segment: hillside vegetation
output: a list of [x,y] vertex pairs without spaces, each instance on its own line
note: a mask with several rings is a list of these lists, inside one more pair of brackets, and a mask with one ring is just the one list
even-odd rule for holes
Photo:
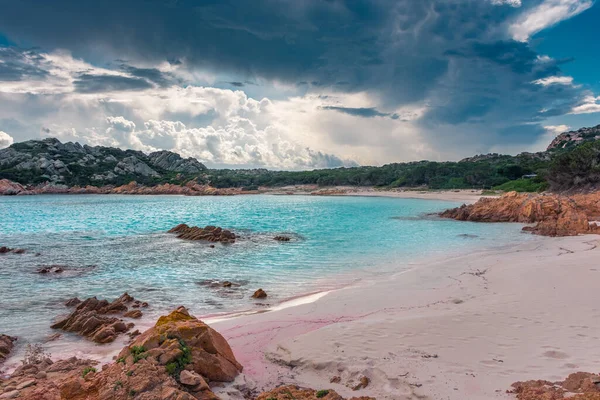
[[265,169],[208,169],[193,157],[185,159],[170,151],[161,151],[148,154],[138,151],[96,146],[92,147],[75,143],[62,143],[56,139],[33,140],[14,144],[0,151],[0,179],[4,178],[27,185],[49,182],[56,184],[87,186],[122,185],[133,181],[150,186],[162,183],[183,184],[191,180],[218,188],[245,188],[251,190],[262,186],[275,187],[290,185],[313,184],[323,186],[369,186],[393,188],[466,189],[492,189],[508,191],[533,192],[549,189],[559,191],[591,190],[600,188],[600,126],[561,134],[552,142],[547,151],[536,153],[523,153],[516,156],[493,154],[475,156],[456,162],[439,162],[425,161],[389,164],[379,167],[371,166],[303,171],[273,171]]

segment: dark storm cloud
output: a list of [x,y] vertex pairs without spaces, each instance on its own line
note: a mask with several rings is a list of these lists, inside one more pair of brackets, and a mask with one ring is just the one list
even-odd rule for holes
[[103,75],[81,74],[77,78],[73,83],[75,86],[75,90],[80,93],[101,93],[115,91],[139,90],[150,89],[154,87],[151,83],[144,79],[138,78],[131,78],[126,76],[114,75]]
[[163,72],[155,68],[140,68],[123,63],[120,65],[120,69],[125,72],[134,77],[140,78],[154,83],[160,87],[167,87],[172,85],[178,81],[171,75]]
[[[581,96],[580,89],[563,85],[543,87],[532,82],[538,79],[560,74],[560,61],[541,61],[529,44],[511,40],[507,27],[514,17],[543,0],[523,1],[523,7],[497,6],[490,0],[277,0],[240,1],[236,0],[78,0],[0,0],[0,32],[15,43],[34,43],[48,49],[65,48],[92,62],[125,57],[139,63],[168,61],[186,68],[207,70],[236,77],[229,85],[243,87],[245,79],[262,78],[296,84],[299,89],[375,93],[385,109],[425,101],[429,109],[420,124],[442,147],[451,144],[457,135],[487,143],[499,140],[497,133],[547,116],[564,114]],[[136,90],[169,84],[170,80],[157,70],[129,68],[130,79],[109,77],[80,79],[77,90]],[[377,116],[378,110],[354,110],[341,106],[336,111],[364,117]],[[99,55],[98,48],[107,50]]]
[[48,75],[46,70],[38,64],[43,60],[35,50],[25,50],[9,47],[0,47],[0,81],[19,81],[34,78],[42,78]]
[[355,116],[368,118],[377,117],[389,117],[393,119],[398,119],[399,117],[397,114],[385,113],[379,111],[375,108],[356,108],[333,106],[324,106],[320,109],[331,110]]
[[243,82],[233,81],[229,82],[227,82],[231,85],[237,87],[243,87],[246,85]]

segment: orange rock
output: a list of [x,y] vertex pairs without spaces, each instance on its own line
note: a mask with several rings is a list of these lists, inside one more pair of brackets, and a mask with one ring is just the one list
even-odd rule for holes
[[12,350],[14,346],[14,342],[18,339],[17,338],[2,334],[0,334],[0,364],[8,358],[8,356]]
[[[328,389],[317,391],[313,389],[305,389],[292,385],[282,386],[267,392],[261,393],[255,400],[267,400],[271,399],[278,400],[287,400],[291,399],[302,400],[316,400],[320,399],[325,400],[346,400],[333,390]],[[376,400],[373,398],[364,396],[359,398],[355,397],[348,400]]]
[[267,293],[262,289],[258,289],[252,296],[252,298],[258,299],[262,299],[267,297]]
[[25,386],[35,377],[35,385],[24,387],[19,394],[19,398],[42,400],[159,400],[219,400],[210,389],[208,381],[231,381],[242,369],[224,338],[211,328],[189,314],[185,308],[181,307],[170,314],[159,318],[155,326],[142,334],[129,346],[123,348],[116,362],[104,366],[98,371],[90,370],[97,362],[73,358],[55,362],[46,359],[35,365],[24,365],[18,368],[7,381],[0,380],[0,393],[4,392],[7,382],[16,387]]
[[[126,324],[118,318],[110,315],[117,314],[127,313],[128,309],[127,305],[134,302],[134,298],[125,293],[122,296],[110,303],[106,300],[99,300],[95,297],[89,298],[78,304],[75,310],[67,317],[50,326],[54,329],[59,329],[70,332],[74,332],[89,338],[97,343],[108,343],[114,341],[118,335],[126,332],[130,330],[133,324]],[[67,304],[74,304],[75,302],[68,301]]]
[[[600,196],[596,193],[571,197],[552,194],[519,194],[515,192],[510,192],[498,198],[482,198],[478,202],[442,212],[439,216],[464,221],[487,222],[514,222],[536,224],[535,226],[526,227],[522,230],[545,236],[569,236],[588,233],[600,232],[600,228],[590,221],[591,212],[600,211],[600,205],[597,205],[596,200]],[[579,202],[584,206],[579,206]]]
[[196,318],[190,315],[184,307],[180,307],[167,316],[160,317],[155,326],[138,336],[131,345],[121,351],[119,357],[132,358],[129,351],[136,346],[142,346],[149,354],[148,359],[154,359],[160,365],[166,365],[179,356],[178,352],[182,342],[191,350],[191,361],[187,369],[195,372],[211,381],[228,382],[233,380],[242,369],[225,339],[217,332]]
[[563,382],[552,382],[541,380],[534,380],[523,382],[517,382],[512,385],[513,390],[508,392],[515,394],[518,400],[558,400],[567,398],[571,400],[600,400],[600,388],[595,384],[600,382],[598,375],[582,372],[577,372],[570,375]]

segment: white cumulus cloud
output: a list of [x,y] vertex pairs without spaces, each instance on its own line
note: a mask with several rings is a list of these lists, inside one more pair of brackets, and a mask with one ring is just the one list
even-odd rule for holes
[[0,148],[4,148],[10,146],[14,141],[12,137],[7,133],[3,131],[0,131]]
[[600,96],[596,97],[590,95],[585,97],[582,102],[571,110],[570,114],[584,114],[595,113],[600,112]]
[[544,78],[533,81],[534,84],[538,84],[543,86],[547,86],[555,84],[564,85],[572,85],[573,83],[573,77],[567,76],[552,76],[550,77]]

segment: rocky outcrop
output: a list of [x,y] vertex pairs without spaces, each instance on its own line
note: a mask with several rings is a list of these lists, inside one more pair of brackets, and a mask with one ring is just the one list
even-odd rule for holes
[[194,181],[190,181],[184,184],[175,184],[167,183],[150,186],[143,185],[133,181],[127,184],[118,186],[107,185],[101,186],[70,186],[53,182],[46,182],[41,184],[24,186],[20,184],[4,179],[0,181],[0,195],[24,195],[47,194],[119,194],[152,195],[160,194],[173,195],[202,196],[225,196],[241,194],[255,194],[259,192],[255,191],[245,191],[239,188],[228,188],[218,189],[208,185],[201,185]]
[[551,382],[543,380],[534,380],[514,383],[509,393],[515,394],[518,400],[557,400],[561,399],[584,400],[600,400],[600,375],[583,372],[577,372],[568,376],[564,381],[558,382]]
[[8,357],[14,346],[14,342],[18,339],[17,338],[2,334],[0,334],[0,364],[4,362]]
[[[185,175],[196,175],[207,168],[194,158],[183,159],[178,154],[167,151],[161,151],[149,154],[138,151],[98,146],[93,147],[70,142],[64,143],[54,138],[39,140],[32,140],[14,144],[7,148],[0,150],[0,175],[4,170],[12,176],[21,176],[27,180],[33,175],[43,179],[50,183],[71,185],[82,181],[112,183],[121,181],[123,177],[146,178],[169,178],[172,172],[178,172]],[[18,194],[23,192],[22,188],[15,187],[4,189],[0,182],[0,192],[9,191],[5,194]]]
[[[8,379],[4,380],[0,380],[0,398],[5,399],[13,399],[11,398],[38,400],[57,400],[72,399],[85,400],[80,394],[73,394],[73,397],[65,397],[72,394],[62,390],[66,384],[80,379],[84,381],[94,375],[93,371],[97,361],[76,359],[75,357],[65,360],[54,362],[50,359],[45,357],[34,363],[27,363],[16,369]],[[86,378],[82,378],[86,370]]]
[[[320,399],[325,400],[346,400],[333,390],[318,390],[300,388],[300,387],[292,385],[288,385],[286,386],[282,386],[267,392],[261,393],[256,400],[286,400],[290,399],[303,400],[316,400]],[[347,400],[375,400],[375,398],[363,396],[359,397],[353,397]]]
[[168,231],[168,233],[176,233],[178,238],[188,240],[199,240],[211,242],[234,243],[236,239],[236,235],[231,231],[214,226],[207,226],[203,228],[197,227],[190,227],[185,224],[180,224]]
[[178,154],[168,151],[159,151],[148,154],[149,163],[153,166],[169,171],[191,174],[195,174],[207,169],[206,167],[195,159],[191,158],[184,159]]
[[168,315],[160,317],[154,327],[141,334],[130,346],[122,351],[119,356],[131,361],[135,358],[132,354],[137,349],[143,348],[146,354],[143,358],[163,366],[168,370],[175,368],[172,374],[178,376],[180,372],[184,370],[193,371],[209,381],[228,382],[232,381],[242,370],[226,340],[217,332],[193,316],[184,307],[180,307]]
[[189,314],[185,308],[181,307],[168,315],[161,317],[154,326],[136,338],[134,342],[122,349],[116,361],[97,369],[96,362],[74,358],[55,362],[45,358],[34,364],[28,364],[18,368],[7,380],[0,380],[0,397],[7,393],[18,398],[43,400],[218,400],[209,385],[232,381],[242,369],[224,338],[217,332]]
[[478,202],[445,211],[440,214],[441,217],[454,219],[462,221],[489,222],[517,222],[537,225],[522,228],[526,231],[545,236],[570,236],[574,235],[600,232],[600,228],[588,216],[588,212],[595,207],[591,203],[581,206],[577,203],[588,196],[597,198],[598,194],[582,195],[578,198],[549,194],[519,194],[515,192],[510,192],[498,198],[482,198]]
[[14,195],[23,194],[27,191],[24,186],[18,183],[10,181],[11,180],[5,179],[0,179],[0,195]]
[[562,133],[557,136],[550,144],[547,149],[547,151],[570,148],[587,141],[597,140],[600,139],[600,125],[588,128],[582,128],[576,131],[571,131]]
[[[106,300],[99,300],[95,297],[89,298],[79,304],[75,298],[66,303],[68,304],[77,304],[76,308],[70,315],[51,326],[54,329],[60,329],[69,332],[74,332],[97,343],[108,343],[114,341],[118,335],[122,334],[130,330],[135,325],[132,323],[127,323],[114,315],[125,316],[129,311],[128,307],[136,304],[134,298],[125,293],[113,302],[109,302]],[[137,318],[129,313],[126,317]]]

